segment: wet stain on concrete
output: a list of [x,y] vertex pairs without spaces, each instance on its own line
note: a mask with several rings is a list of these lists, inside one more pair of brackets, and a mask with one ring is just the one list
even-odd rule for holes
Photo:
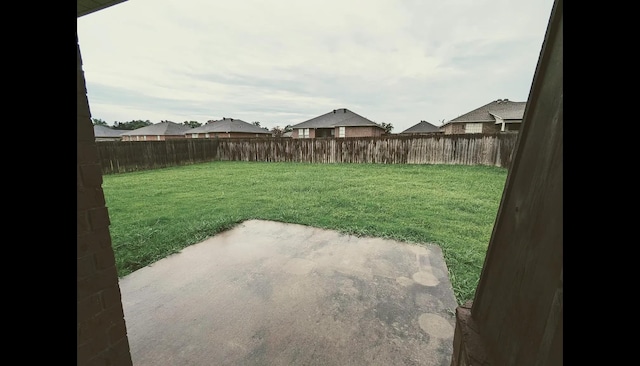
[[257,346],[253,347],[244,359],[241,364],[246,365],[269,365],[270,363],[268,358],[267,347],[266,343],[263,341]]
[[273,290],[272,286],[271,281],[265,274],[252,272],[248,274],[247,279],[246,286],[251,292],[265,301],[270,299]]
[[296,275],[303,275],[309,273],[315,266],[315,262],[307,259],[301,258],[293,258],[288,261],[285,265],[283,269],[288,273]]
[[450,366],[452,349],[455,301],[440,249],[434,246],[420,246],[376,238],[357,238],[332,231],[252,219],[237,227],[125,277],[120,283],[132,358],[136,366],[161,365],[433,365]]
[[430,271],[423,271],[417,272],[412,275],[412,278],[415,282],[425,286],[436,286],[439,282],[438,278],[429,270]]
[[429,313],[425,313],[420,315],[419,319],[419,323],[422,330],[427,334],[435,337],[442,338],[449,338],[454,330],[449,321],[441,316],[435,314]]
[[401,286],[406,287],[412,286],[415,282],[412,279],[402,276],[396,278],[396,282],[401,285]]

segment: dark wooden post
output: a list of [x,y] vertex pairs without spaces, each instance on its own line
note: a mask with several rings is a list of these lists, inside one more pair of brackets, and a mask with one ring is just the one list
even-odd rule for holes
[[538,365],[549,366],[562,365],[563,333],[563,0],[557,0],[554,5],[526,108],[512,166],[510,170],[474,301],[457,308],[452,366],[477,365],[521,366]]

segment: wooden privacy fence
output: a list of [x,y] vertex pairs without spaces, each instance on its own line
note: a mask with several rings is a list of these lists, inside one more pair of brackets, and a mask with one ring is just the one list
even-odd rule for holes
[[97,143],[98,152],[104,174],[110,174],[152,169],[210,161],[252,161],[275,162],[336,163],[426,164],[490,165],[509,168],[517,139],[517,133],[498,133],[493,134],[444,135],[424,136],[396,136],[353,138],[329,138],[307,139],[275,138],[227,139],[177,139],[162,141],[106,141]]

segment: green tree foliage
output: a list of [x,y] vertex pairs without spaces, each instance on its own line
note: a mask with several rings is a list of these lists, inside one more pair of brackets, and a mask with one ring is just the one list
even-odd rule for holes
[[258,127],[261,127],[263,129],[267,131],[268,131],[270,130],[266,127],[262,127],[261,124],[259,121],[254,121],[256,122],[252,122],[252,124]]
[[292,129],[291,125],[286,125],[284,128],[277,126],[271,129],[270,132],[272,132],[273,136],[276,137],[282,137],[285,133],[293,131],[293,127]]
[[393,125],[391,123],[387,123],[383,122],[379,124],[381,127],[385,129],[385,133],[391,133],[392,129],[393,131]]
[[194,128],[202,126],[202,123],[201,123],[197,121],[185,121],[184,120],[183,125],[188,126],[192,128]]
[[151,125],[153,123],[148,120],[144,121],[140,120],[131,120],[133,121],[125,122],[121,122],[115,121],[114,124],[114,129],[123,130],[133,130]]
[[92,118],[93,125],[96,125],[109,127],[106,121],[96,118]]
[[282,136],[284,133],[285,132],[284,129],[279,126],[275,126],[277,127],[273,127],[270,131],[274,137],[282,137]]

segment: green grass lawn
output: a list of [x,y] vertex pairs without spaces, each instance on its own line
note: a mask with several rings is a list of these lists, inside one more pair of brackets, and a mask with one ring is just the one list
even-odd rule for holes
[[245,162],[212,162],[157,170],[103,176],[103,188],[111,222],[110,228],[118,272],[121,277],[248,219],[259,219],[301,224],[331,229],[360,236],[375,236],[416,243],[434,243],[442,248],[458,304],[473,299],[507,176],[507,169],[484,166],[439,165],[325,164]]

